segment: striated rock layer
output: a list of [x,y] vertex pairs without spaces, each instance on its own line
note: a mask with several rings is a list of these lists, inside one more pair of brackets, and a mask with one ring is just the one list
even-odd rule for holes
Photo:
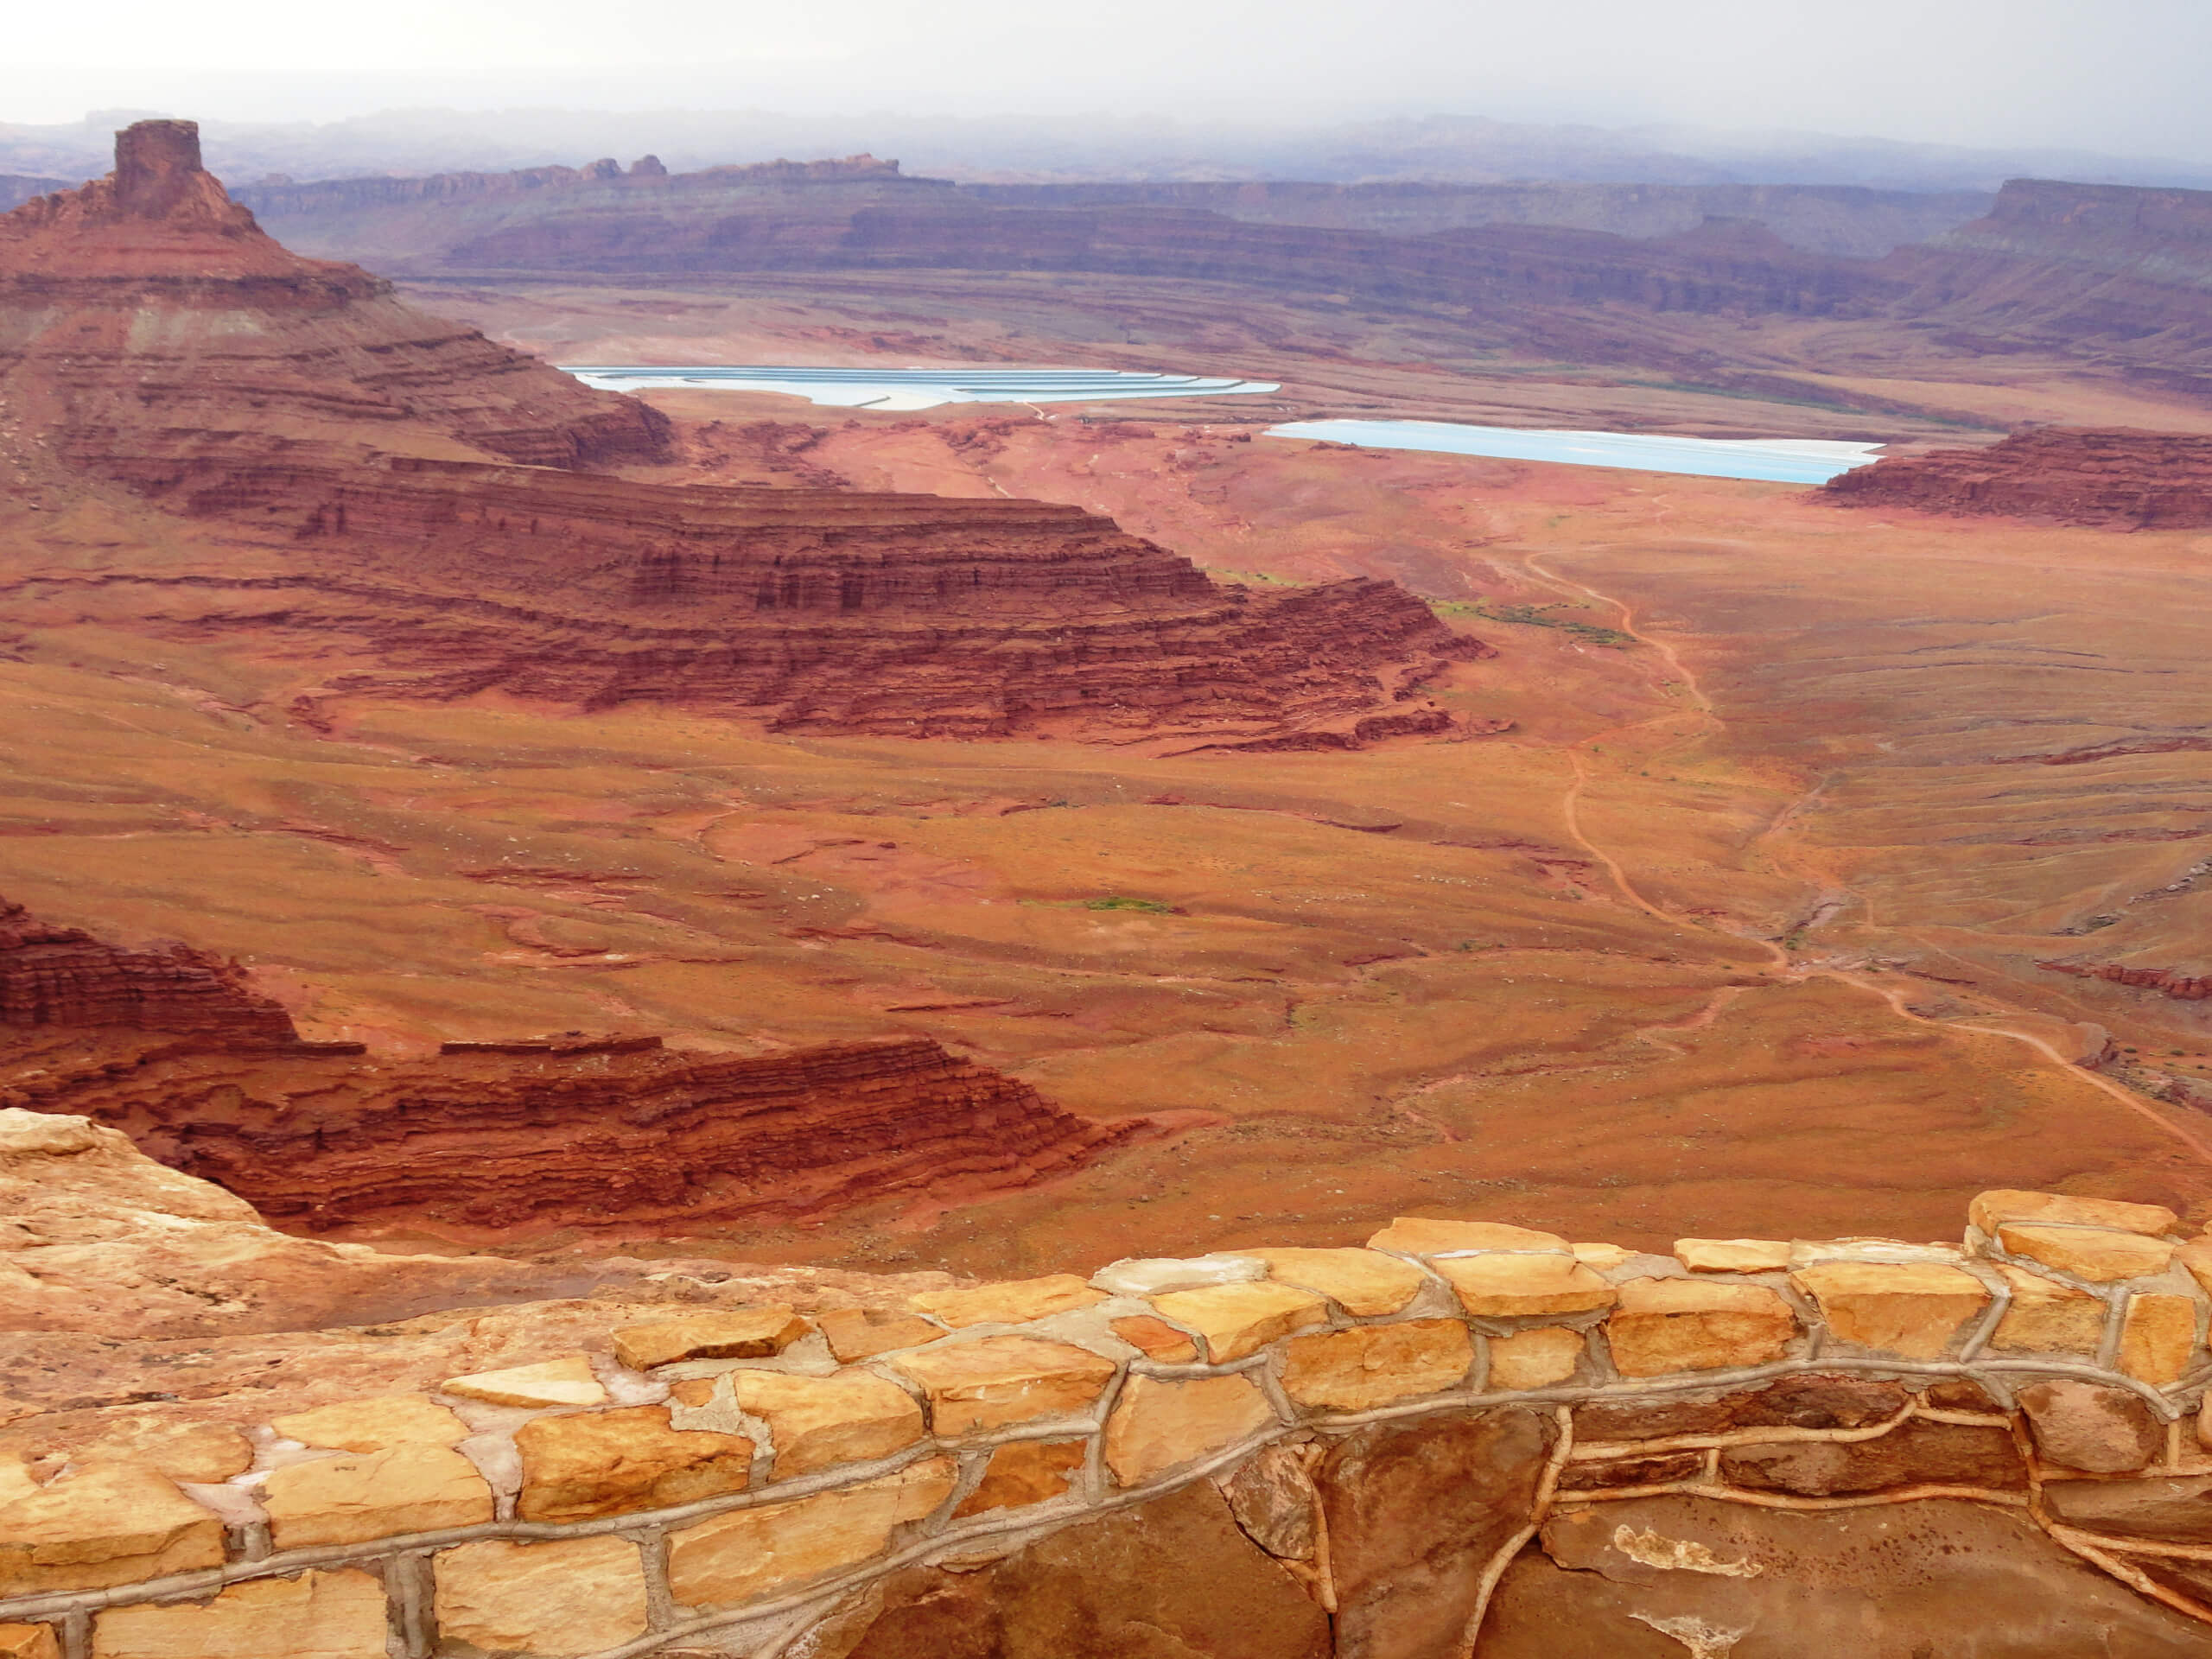
[[460,1238],[575,1226],[690,1230],[735,1217],[803,1216],[904,1192],[940,1202],[1061,1175],[1153,1126],[1147,1118],[1087,1122],[1051,1103],[1027,1084],[952,1055],[925,1037],[826,1045],[763,1056],[698,1055],[662,1051],[444,1054],[425,1061],[366,1065],[341,1058],[218,1061],[210,1057],[156,1056],[130,1068],[46,1069],[0,1089],[0,1103],[85,1114],[125,1132],[162,1162],[219,1184],[284,1224],[310,1229],[430,1230]]
[[228,1042],[290,1044],[297,1037],[289,1017],[277,1002],[251,991],[238,965],[177,944],[164,950],[130,950],[101,942],[83,931],[38,922],[22,907],[0,898],[0,1026],[94,1027],[114,1027],[189,1033]]
[[1397,588],[1367,580],[1280,594],[1218,587],[1184,560],[1083,511],[1030,502],[646,485],[575,471],[661,456],[666,423],[651,410],[407,308],[364,270],[296,257],[270,238],[202,168],[191,124],[152,121],[119,134],[116,174],[0,217],[0,397],[19,417],[0,434],[0,465],[32,493],[76,493],[86,476],[110,480],[260,556],[232,562],[224,578],[106,563],[100,582],[173,633],[239,629],[320,660],[349,639],[396,672],[355,674],[346,686],[443,698],[499,689],[598,707],[637,700],[683,702],[819,729],[986,735],[1027,728],[1206,731],[1242,741],[1322,728],[1344,741],[1451,723],[1433,704],[1404,707],[1446,663],[1485,653]]
[[300,1044],[282,1007],[250,991],[238,967],[185,949],[134,952],[32,919],[21,907],[0,903],[0,1107],[82,1115],[123,1131],[165,1164],[219,1184],[268,1215],[303,1229],[434,1230],[475,1238],[569,1226],[690,1228],[739,1216],[803,1216],[904,1192],[941,1202],[1050,1179],[1155,1127],[1147,1117],[1092,1122],[1052,1104],[1029,1085],[917,1037],[837,1043],[756,1056],[666,1052],[658,1039],[460,1044],[420,1062],[365,1059],[359,1044]]
[[2212,525],[2212,437],[2122,429],[2041,428],[2021,432],[1986,448],[1947,450],[1885,459],[1844,474],[1822,486],[1840,505],[2030,518],[2077,524],[2136,529],[2188,529]]

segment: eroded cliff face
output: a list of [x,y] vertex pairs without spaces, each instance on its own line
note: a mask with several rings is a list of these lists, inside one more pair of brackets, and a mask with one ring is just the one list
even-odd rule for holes
[[1840,475],[1823,486],[1830,498],[1847,506],[1907,507],[1944,513],[2000,515],[2106,528],[2184,529],[2212,525],[2212,437],[2120,429],[2052,428],[2023,431],[1986,448],[1946,450],[1885,459]]
[[41,923],[19,906],[0,898],[0,1027],[116,1027],[190,1035],[226,1044],[289,1044],[297,1037],[290,1019],[280,1004],[251,990],[239,965],[178,944],[158,950],[128,950],[99,941],[82,930]]
[[187,123],[143,123],[122,136],[115,175],[0,217],[0,388],[19,416],[0,436],[0,457],[28,493],[71,500],[103,478],[264,556],[226,560],[220,575],[102,560],[101,584],[172,634],[239,633],[321,664],[352,648],[363,660],[327,668],[333,684],[436,699],[500,690],[599,709],[636,700],[689,704],[814,730],[998,736],[1025,729],[1265,741],[1316,730],[1347,744],[1452,724],[1418,690],[1447,664],[1486,652],[1389,583],[1353,581],[1284,595],[1217,586],[1185,561],[1090,513],[1034,502],[651,485],[556,471],[658,456],[666,427],[655,412],[399,304],[386,284],[357,268],[302,259],[279,247],[199,164],[196,131]]

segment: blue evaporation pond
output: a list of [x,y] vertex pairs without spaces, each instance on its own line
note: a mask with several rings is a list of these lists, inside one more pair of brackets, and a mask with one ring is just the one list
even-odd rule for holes
[[1881,445],[1820,440],[1714,440],[1656,435],[1497,428],[1432,422],[1341,419],[1291,423],[1269,428],[1265,435],[1307,439],[1365,447],[1440,452],[1486,457],[1794,484],[1818,484],[1877,459]]
[[922,368],[906,369],[779,366],[562,365],[565,372],[592,385],[615,391],[677,388],[764,391],[806,397],[816,404],[893,410],[915,410],[956,403],[1052,403],[1167,398],[1274,392],[1279,383],[1158,372],[1068,369]]

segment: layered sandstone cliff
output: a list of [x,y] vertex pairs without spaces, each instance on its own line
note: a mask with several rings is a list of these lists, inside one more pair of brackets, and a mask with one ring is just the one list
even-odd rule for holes
[[647,485],[559,471],[657,454],[664,428],[653,411],[400,305],[377,277],[285,251],[202,170],[189,123],[144,123],[121,136],[115,175],[0,217],[0,389],[20,417],[0,437],[0,462],[28,487],[67,494],[101,477],[265,555],[220,576],[105,569],[111,594],[139,592],[166,632],[239,631],[321,664],[348,641],[365,661],[328,670],[332,683],[442,698],[499,688],[600,708],[632,701],[683,702],[817,729],[980,736],[1029,729],[1268,740],[1322,728],[1343,738],[1450,723],[1417,690],[1446,664],[1485,652],[1388,583],[1353,582],[1283,594],[1217,586],[1182,559],[1084,512],[1030,502]]
[[101,942],[85,931],[41,923],[18,906],[0,899],[0,1027],[118,1027],[193,1035],[222,1043],[283,1044],[296,1039],[292,1022],[279,1003],[251,991],[239,966],[178,944],[162,950],[127,950]]
[[1993,514],[2088,525],[2134,529],[2185,529],[2212,525],[2212,437],[2122,429],[2051,428],[2023,431],[1986,448],[1945,450],[1884,459],[1840,475],[1823,486],[1830,499],[1843,505],[1908,508],[1955,514]]

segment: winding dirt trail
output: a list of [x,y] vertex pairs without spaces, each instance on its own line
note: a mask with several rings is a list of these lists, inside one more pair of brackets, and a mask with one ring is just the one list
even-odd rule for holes
[[[2125,1085],[2074,1064],[2048,1040],[2031,1032],[1976,1021],[2005,1017],[2005,1014],[1965,1018],[1934,1017],[1912,1011],[1901,991],[1843,968],[1797,964],[1779,941],[1759,939],[1772,958],[1764,969],[1777,984],[1827,977],[1878,997],[1902,1020],[1924,1026],[1986,1033],[2018,1041],[2075,1080],[2088,1083],[2212,1165],[2212,1138],[2174,1120]],[[1594,733],[1567,751],[1575,775],[1562,794],[1561,816],[1570,838],[1605,868],[1622,897],[1645,913],[1674,925],[1744,939],[1701,918],[1665,910],[1638,891],[1616,857],[1588,835],[1582,823],[1579,805],[1591,773],[1586,753],[1601,741],[1681,718],[1672,713]],[[1695,676],[1670,642],[1640,629],[1630,603],[1546,567],[1535,551],[1522,561],[1533,577],[1557,589],[1571,590],[1618,613],[1618,630],[1649,649],[1664,663],[1699,720],[1698,730],[1684,741],[1693,743],[1723,728],[1725,722]],[[1743,989],[1732,987],[1687,1022],[1646,1027],[1633,1033],[1637,1039],[1671,1050],[1662,1033],[1707,1027]],[[1824,776],[1763,830],[1757,841],[1767,842],[1806,810],[1833,779]],[[1823,893],[1824,906],[1839,895]]]

